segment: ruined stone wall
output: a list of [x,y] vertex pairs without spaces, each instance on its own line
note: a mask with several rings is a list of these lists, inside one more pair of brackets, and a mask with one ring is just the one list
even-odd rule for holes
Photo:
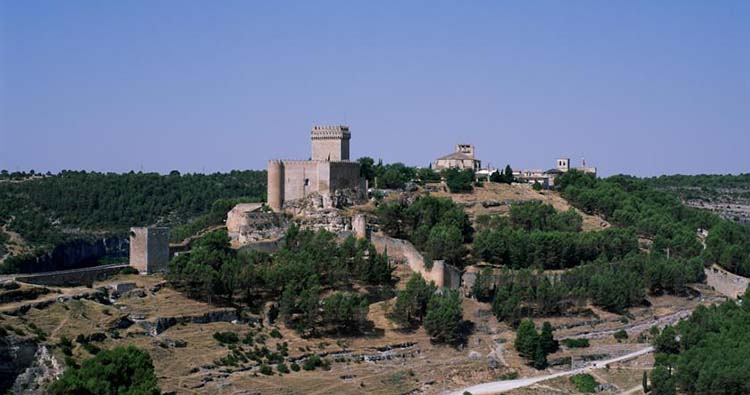
[[46,286],[64,286],[68,287],[81,286],[91,286],[94,281],[100,281],[110,276],[118,273],[129,265],[108,265],[78,269],[35,274],[14,277],[16,281],[32,284]]
[[441,261],[434,261],[432,269],[427,269],[424,258],[414,246],[410,242],[377,234],[372,234],[371,241],[380,254],[387,250],[388,256],[394,258],[405,261],[412,271],[420,273],[425,280],[429,282],[432,281],[440,288],[459,289],[461,280],[461,271]]
[[740,296],[744,294],[750,284],[750,279],[730,273],[716,265],[705,269],[706,279],[707,285],[711,286],[718,292],[730,298],[736,299]]

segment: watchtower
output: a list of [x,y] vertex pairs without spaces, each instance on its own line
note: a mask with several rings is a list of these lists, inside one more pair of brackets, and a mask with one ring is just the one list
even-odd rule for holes
[[558,158],[557,161],[557,169],[563,172],[567,172],[570,168],[570,159],[568,158]]
[[339,125],[337,126],[314,126],[311,132],[312,160],[333,161],[350,161],[350,143],[351,135],[348,126]]
[[169,228],[163,227],[134,227],[130,229],[130,253],[129,262],[130,266],[138,270],[142,274],[150,274],[167,271],[170,256],[169,251]]

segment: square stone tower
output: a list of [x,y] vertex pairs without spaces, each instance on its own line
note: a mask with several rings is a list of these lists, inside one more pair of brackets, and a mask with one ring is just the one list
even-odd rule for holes
[[130,231],[130,251],[129,264],[136,269],[142,274],[150,274],[167,271],[170,257],[169,250],[169,228],[163,227],[133,227]]
[[570,159],[568,158],[558,158],[557,161],[557,169],[563,172],[567,172],[570,168]]
[[311,132],[312,154],[311,159],[314,161],[318,160],[325,161],[346,161],[350,160],[350,143],[351,135],[348,126],[340,125],[338,126],[314,126]]

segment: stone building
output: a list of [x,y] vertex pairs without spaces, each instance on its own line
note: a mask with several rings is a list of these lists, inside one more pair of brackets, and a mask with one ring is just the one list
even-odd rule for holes
[[169,246],[169,228],[163,227],[134,227],[130,229],[130,251],[129,262],[130,266],[136,269],[142,274],[150,274],[167,271],[170,257]]
[[311,132],[312,155],[310,160],[272,160],[268,162],[268,205],[276,212],[283,211],[285,203],[302,199],[314,193],[330,196],[337,190],[359,190],[361,194],[365,189],[361,180],[359,163],[350,160],[350,142],[351,136],[348,126],[314,126]]
[[437,158],[433,164],[433,170],[438,171],[451,168],[455,168],[463,170],[469,169],[477,172],[481,167],[481,161],[475,158],[475,149],[474,145],[468,144],[457,144],[453,153]]
[[538,183],[545,189],[549,188],[555,185],[556,178],[572,169],[588,174],[597,175],[597,168],[595,167],[587,166],[584,158],[582,161],[582,165],[577,167],[570,167],[570,158],[558,158],[556,161],[556,167],[545,171],[540,169],[538,170],[530,170],[514,171],[514,176],[520,181],[532,184]]

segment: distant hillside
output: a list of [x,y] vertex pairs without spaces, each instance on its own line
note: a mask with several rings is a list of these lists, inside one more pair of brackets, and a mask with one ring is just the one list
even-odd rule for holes
[[7,253],[14,254],[48,250],[59,244],[72,239],[104,235],[125,235],[129,227],[151,225],[183,226],[210,213],[216,202],[222,211],[232,201],[221,201],[227,199],[249,201],[261,201],[265,199],[266,181],[266,171],[233,171],[228,173],[200,174],[181,174],[174,172],[168,175],[134,172],[123,174],[76,171],[64,171],[59,174],[46,176],[1,172],[0,181],[0,258]]
[[655,188],[672,192],[678,196],[689,206],[709,210],[726,219],[739,223],[750,224],[750,174],[741,174],[737,175],[696,175],[692,176],[680,175],[663,176],[646,179],[646,182]]

